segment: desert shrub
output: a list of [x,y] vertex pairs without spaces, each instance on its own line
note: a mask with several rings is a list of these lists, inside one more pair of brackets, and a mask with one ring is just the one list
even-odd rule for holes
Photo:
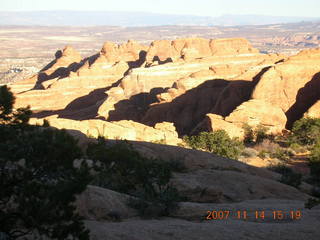
[[263,141],[263,140],[268,138],[268,133],[267,135],[268,128],[260,124],[259,124],[254,131],[255,139],[256,143],[259,143]]
[[255,157],[259,154],[258,153],[255,149],[251,148],[245,148],[241,153],[242,156],[245,157],[246,157],[250,158]]
[[268,152],[264,150],[263,150],[259,152],[257,156],[261,158],[262,159],[268,158],[270,156]]
[[[90,143],[87,149],[87,156],[97,163],[97,174],[94,179],[93,184],[120,192],[125,193],[138,198],[130,202],[130,206],[136,207],[141,215],[146,216],[152,215],[153,217],[164,216],[177,207],[177,203],[180,199],[178,192],[170,183],[172,171],[182,167],[174,163],[145,158],[132,148],[130,144],[125,141],[109,146],[106,145],[106,141],[102,138],[98,138],[98,143]],[[152,214],[151,209],[157,209]]]
[[301,119],[296,121],[293,126],[292,131],[292,133],[290,137],[290,142],[292,143],[296,143],[303,146],[307,145],[311,146],[315,144],[320,135],[320,119],[312,118],[303,118]]
[[317,142],[311,151],[311,153],[310,162],[314,162],[315,163],[319,162],[320,164],[320,137]]
[[242,127],[244,131],[244,143],[249,144],[254,142],[255,136],[254,138],[254,133],[253,129],[249,124],[245,123],[244,123]]
[[271,153],[275,152],[279,147],[280,149],[280,145],[279,144],[274,142],[269,139],[264,139],[263,141],[259,143],[254,146],[254,149],[258,151],[265,151]]
[[91,178],[86,164],[76,169],[73,165],[75,159],[81,157],[82,153],[75,140],[66,131],[27,125],[31,111],[28,109],[12,110],[14,99],[6,87],[0,87],[0,180],[0,233],[10,239],[24,239],[27,234],[33,239],[89,239],[89,232],[85,228],[81,217],[76,213],[74,203],[76,195],[84,191]]
[[50,127],[50,122],[46,119],[43,120],[43,125],[41,126],[46,127]]
[[294,154],[287,149],[279,148],[278,147],[275,151],[270,154],[270,155],[272,158],[276,158],[285,162],[288,162],[293,155]]
[[261,124],[260,124],[254,128],[253,127],[246,123],[241,127],[244,129],[244,143],[248,144],[253,143],[259,143],[266,139],[270,137],[267,133],[269,129]]
[[146,218],[151,218],[155,217],[168,216],[172,213],[178,209],[178,202],[184,200],[180,195],[176,189],[170,185],[168,185],[156,194],[146,194],[146,192],[142,192],[136,195],[140,198],[132,198],[128,203],[129,206],[137,209],[140,216]]
[[292,169],[287,166],[282,164],[277,164],[279,165],[269,166],[268,169],[270,170],[278,173],[281,174],[280,182],[297,188],[298,187],[300,186],[302,178],[302,174],[294,172]]
[[309,160],[309,164],[311,177],[314,183],[319,184],[320,186],[320,141],[319,139],[311,151],[311,155]]
[[241,152],[244,147],[242,143],[236,139],[231,139],[228,135],[225,130],[219,130],[212,132],[202,132],[198,135],[189,137],[185,136],[184,140],[188,145],[194,149],[205,150],[218,155],[229,158],[236,159],[240,156]]
[[289,145],[290,149],[293,149],[291,150],[295,151],[295,153],[305,153],[307,151],[306,147],[299,145],[301,144],[296,143],[292,143]]

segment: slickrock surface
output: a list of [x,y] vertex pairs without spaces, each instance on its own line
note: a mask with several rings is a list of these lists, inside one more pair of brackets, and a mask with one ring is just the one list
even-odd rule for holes
[[[150,239],[162,240],[173,239],[177,240],[181,239],[192,240],[200,239],[207,240],[216,239],[227,240],[236,238],[237,239],[255,240],[260,239],[266,240],[273,239],[284,239],[297,240],[306,239],[315,240],[320,237],[320,233],[318,230],[320,226],[319,221],[320,209],[305,210],[301,212],[303,216],[301,220],[292,220],[288,219],[282,220],[273,220],[270,214],[274,209],[283,209],[283,211],[289,212],[293,209],[302,209],[303,203],[299,201],[260,200],[242,202],[240,205],[228,204],[219,205],[215,204],[190,204],[186,203],[184,208],[181,212],[186,215],[191,215],[197,221],[189,221],[177,218],[170,218],[149,220],[131,219],[125,220],[121,222],[114,222],[108,223],[91,220],[85,223],[91,231],[93,239],[129,240]],[[199,215],[206,215],[207,211],[216,210],[224,210],[227,209],[234,209],[233,214],[240,209],[247,212],[250,208],[251,216],[255,214],[254,211],[265,209],[269,216],[262,220],[258,221],[252,220],[239,220],[234,217],[229,217],[228,220],[211,220],[199,222]]]
[[[280,133],[291,126],[293,121],[303,116],[320,116],[320,49],[305,50],[289,58],[276,54],[261,54],[244,39],[186,39],[154,41],[149,47],[130,41],[122,45],[106,42],[99,53],[84,59],[71,47],[67,47],[61,52],[57,52],[55,60],[33,77],[10,85],[16,97],[16,108],[30,105],[34,113],[31,124],[42,124],[46,118],[52,126],[60,129],[65,128],[80,139],[80,145],[84,148],[89,140],[87,136],[97,137],[101,134],[109,139],[127,139],[138,152],[145,156],[163,161],[175,161],[187,168],[180,172],[174,172],[171,182],[188,200],[180,204],[181,208],[166,218],[143,220],[126,203],[130,200],[128,195],[97,187],[89,186],[87,190],[77,198],[77,209],[86,220],[86,224],[91,231],[92,239],[130,240],[153,239],[297,239],[320,239],[320,209],[305,210],[304,204],[309,197],[312,187],[305,182],[298,188],[280,183],[281,175],[266,169],[248,165],[243,162],[216,156],[210,153],[179,147],[183,135],[195,134],[201,131],[226,130],[231,137],[244,137],[243,123],[248,123],[254,127],[260,125],[268,127],[271,133]],[[209,210],[248,211],[248,220],[231,217],[227,220],[203,220]],[[275,210],[285,211],[287,215],[291,211],[302,211],[302,219],[291,219],[289,215],[282,220],[274,220],[271,213]],[[253,213],[258,210],[267,211],[265,220],[253,218]],[[117,141],[108,140],[110,144]]]
[[[130,142],[134,148],[144,155],[149,157],[156,156],[158,160],[165,161],[179,160],[187,167],[183,173],[175,173],[172,181],[181,193],[188,197],[189,201],[179,203],[180,208],[176,211],[171,212],[169,217],[154,219],[141,219],[135,210],[128,207],[126,203],[130,201],[128,195],[97,187],[89,186],[87,190],[77,198],[77,205],[79,213],[86,218],[86,226],[90,229],[93,239],[214,239],[231,239],[235,237],[242,239],[269,239],[273,237],[277,239],[307,239],[315,240],[320,236],[319,227],[320,208],[316,208],[309,210],[304,208],[304,202],[309,196],[297,189],[279,182],[279,175],[264,169],[253,167],[237,161],[216,156],[210,153],[170,146],[141,142]],[[209,211],[229,211],[229,219],[213,220],[205,220]],[[292,219],[289,211],[301,211],[302,217],[298,219]],[[273,211],[282,211],[284,218],[280,220],[273,217]],[[265,212],[265,219],[256,219],[255,211]],[[247,219],[237,218],[237,211],[247,212]]]

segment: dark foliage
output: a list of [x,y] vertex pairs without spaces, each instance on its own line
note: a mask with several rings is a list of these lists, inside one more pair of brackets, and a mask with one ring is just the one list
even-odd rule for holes
[[290,142],[292,143],[296,143],[303,146],[307,145],[311,146],[315,144],[318,139],[320,135],[320,119],[312,118],[302,118],[294,123],[292,130],[292,134],[290,137]]
[[202,132],[198,135],[189,137],[187,136],[184,137],[184,141],[191,147],[194,149],[205,150],[221,156],[229,158],[236,159],[240,156],[241,152],[244,147],[242,143],[236,139],[231,139],[228,135],[224,130],[218,130],[213,132]]
[[40,239],[45,236],[51,239],[89,239],[89,233],[85,228],[81,217],[75,213],[75,207],[73,203],[76,195],[83,191],[91,180],[88,172],[88,168],[84,165],[78,169],[74,168],[73,163],[74,159],[81,157],[82,153],[74,139],[64,131],[27,125],[30,114],[30,109],[20,109],[13,111],[14,98],[6,87],[0,87],[0,94],[0,171],[0,233],[10,239],[15,239],[28,235],[35,239]]
[[[122,142],[108,147],[104,138],[99,138],[97,143],[90,144],[87,149],[87,156],[95,161],[97,173],[94,180],[93,184],[128,194],[138,198],[131,200],[130,205],[139,209],[141,215],[147,217],[153,216],[155,217],[168,215],[170,211],[177,208],[177,202],[181,199],[175,188],[169,184],[172,174],[172,172],[177,166],[171,163],[154,159],[149,159],[142,156],[136,151],[126,142]],[[177,168],[181,170],[181,165]],[[153,207],[154,211],[149,210]]]

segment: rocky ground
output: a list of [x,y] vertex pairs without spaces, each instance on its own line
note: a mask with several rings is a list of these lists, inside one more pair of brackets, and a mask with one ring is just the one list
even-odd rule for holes
[[[169,217],[150,219],[141,219],[135,209],[128,207],[129,196],[98,187],[90,186],[77,200],[78,211],[86,218],[86,225],[90,229],[92,239],[210,239],[230,239],[236,237],[240,239],[268,239],[272,238],[281,239],[318,239],[320,235],[320,209],[316,207],[310,210],[305,208],[304,204],[308,196],[304,191],[303,187],[299,190],[290,186],[282,184],[277,181],[279,175],[264,169],[253,167],[240,162],[220,157],[204,152],[148,143],[132,142],[136,149],[147,156],[165,157],[167,159],[179,159],[188,169],[183,173],[175,173],[172,181],[179,190],[189,197],[189,202],[183,202],[179,204],[180,208],[176,211],[171,213]],[[222,215],[221,219],[215,219],[207,220],[208,211],[227,211],[229,215]],[[243,216],[246,211],[247,217]],[[255,216],[258,210],[258,217]]]
[[[157,40],[146,46],[133,40],[121,45],[110,42],[104,43],[101,50],[92,56],[83,58],[73,47],[67,46],[61,51],[56,52],[54,60],[32,77],[9,85],[16,97],[16,108],[30,105],[33,112],[32,124],[41,124],[47,119],[52,127],[67,129],[81,138],[80,144],[85,147],[87,137],[103,136],[108,139],[125,139],[131,141],[135,149],[145,156],[168,161],[179,161],[187,171],[175,172],[171,182],[189,201],[181,204],[180,211],[171,213],[168,218],[148,220],[138,218],[136,212],[125,204],[129,196],[93,186],[78,198],[78,209],[87,220],[86,224],[91,229],[93,239],[151,239],[229,239],[238,235],[240,239],[318,239],[320,234],[319,227],[319,209],[306,210],[303,205],[310,197],[312,187],[304,182],[297,188],[279,182],[280,174],[264,169],[275,161],[253,155],[254,159],[242,158],[238,161],[216,156],[210,153],[184,148],[181,137],[205,131],[225,130],[231,137],[244,138],[244,124],[249,124],[252,128],[265,127],[269,134],[284,135],[291,127],[293,122],[304,116],[320,117],[319,98],[320,49],[306,49],[290,57],[280,54],[262,54],[244,38],[221,39],[187,38],[174,40]],[[230,218],[222,220],[204,220],[207,211],[231,209],[232,214],[247,210],[247,219]],[[273,211],[281,211],[285,213],[284,219],[274,219]],[[289,216],[291,211],[302,211],[302,217],[298,219]],[[265,210],[265,219],[256,219],[253,213]]]

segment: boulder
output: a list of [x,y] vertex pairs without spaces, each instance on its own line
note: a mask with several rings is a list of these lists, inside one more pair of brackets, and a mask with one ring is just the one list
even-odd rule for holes
[[138,215],[136,210],[127,206],[129,202],[132,197],[128,195],[120,193],[107,189],[95,186],[89,185],[84,192],[77,196],[76,204],[77,208],[77,212],[83,217],[88,220],[113,221],[120,221],[124,219],[130,218]]
[[224,120],[224,119],[222,116],[214,114],[207,114],[206,117],[206,129],[210,131],[225,130],[231,138],[238,138],[242,139],[244,135],[244,129],[230,122]]
[[285,115],[281,108],[272,105],[267,102],[260,100],[253,99],[243,103],[233,111],[230,115],[225,118],[226,121],[235,124],[241,128],[245,122],[246,123],[254,127],[260,125],[264,126],[268,128],[270,133],[281,133],[285,126],[287,120]]

